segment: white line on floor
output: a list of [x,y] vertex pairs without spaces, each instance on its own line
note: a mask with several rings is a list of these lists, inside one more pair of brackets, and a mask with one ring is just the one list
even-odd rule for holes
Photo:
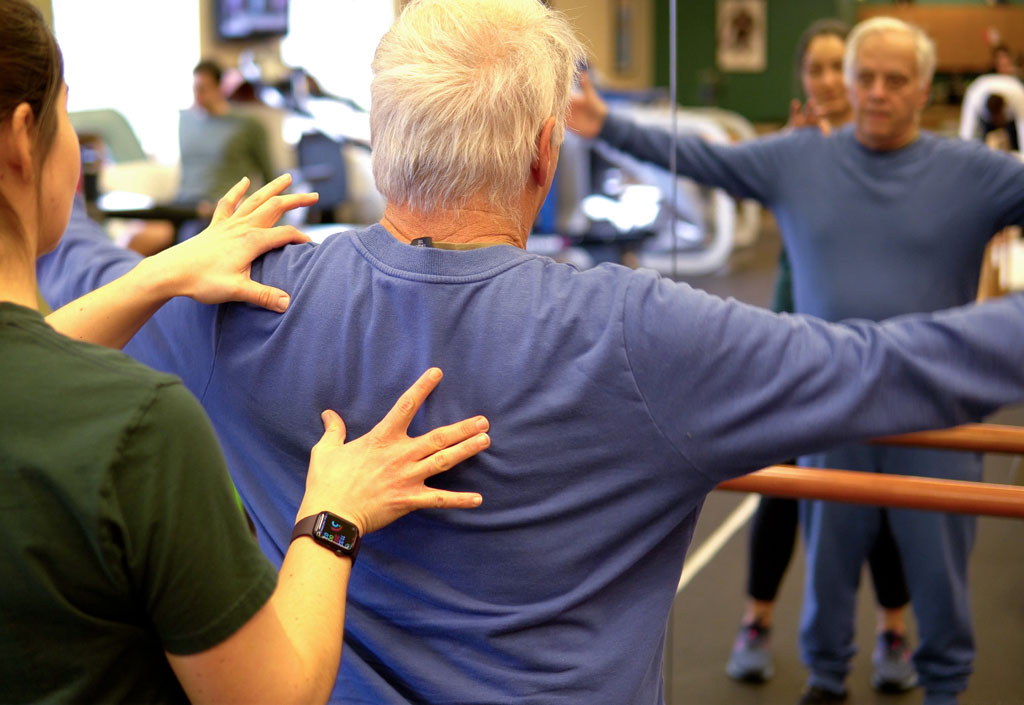
[[752,516],[757,506],[760,495],[750,493],[713,533],[710,537],[686,558],[676,592],[677,596],[728,541]]

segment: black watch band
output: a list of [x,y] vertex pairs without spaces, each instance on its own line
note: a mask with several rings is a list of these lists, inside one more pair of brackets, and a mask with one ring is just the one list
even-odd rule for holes
[[309,536],[318,544],[323,546],[340,556],[349,556],[354,564],[359,550],[361,537],[358,528],[353,523],[327,511],[322,511],[317,514],[306,517],[300,520],[295,526],[291,537],[291,541],[304,536]]

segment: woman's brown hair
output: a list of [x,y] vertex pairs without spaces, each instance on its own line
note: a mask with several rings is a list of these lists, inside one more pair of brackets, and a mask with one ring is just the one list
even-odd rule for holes
[[[27,103],[33,112],[35,136],[34,166],[37,174],[53,145],[57,126],[57,113],[56,106],[63,80],[63,59],[59,48],[51,32],[37,9],[25,0],[0,0],[0,125],[6,123],[20,104]],[[9,224],[21,229],[11,205],[0,194],[0,218],[15,220]]]
[[845,42],[850,30],[849,25],[837,19],[828,19],[816,20],[805,29],[798,40],[796,51],[794,57],[794,95],[806,98],[803,89],[802,76],[804,60],[811,43],[815,39],[822,36],[834,36]]

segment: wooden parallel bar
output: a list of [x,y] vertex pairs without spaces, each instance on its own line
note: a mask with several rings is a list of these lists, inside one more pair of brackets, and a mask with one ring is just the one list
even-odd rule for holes
[[897,446],[923,447],[984,452],[994,452],[1024,454],[1024,427],[989,424],[967,424],[946,429],[918,432],[877,438],[872,440],[874,444]]
[[853,503],[930,510],[957,513],[1024,518],[1024,487],[1008,485],[893,475],[854,471],[796,467],[792,466],[771,466],[748,475],[721,483],[718,489],[797,498],[820,499]]

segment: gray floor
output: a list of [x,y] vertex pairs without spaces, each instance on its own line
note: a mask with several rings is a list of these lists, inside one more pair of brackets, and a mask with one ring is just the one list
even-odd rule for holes
[[[724,667],[742,609],[748,529],[744,526],[676,598],[665,674],[668,705],[786,705],[795,703],[803,687],[806,674],[796,652],[796,633],[804,568],[802,547],[798,548],[780,593],[773,639],[776,658],[775,679],[762,686],[740,685],[725,677]],[[971,575],[978,659],[969,689],[962,697],[962,705],[1024,705],[1024,521],[981,517],[977,543],[972,556]],[[733,256],[727,272],[689,280],[692,284],[709,291],[759,305],[769,304],[779,237],[770,221],[756,246]],[[851,705],[918,705],[922,696],[918,689],[900,697],[875,694],[868,685],[874,629],[873,593],[865,576],[862,585],[858,625],[858,653],[848,685]],[[715,491],[707,501],[691,551],[696,550],[746,495]],[[986,481],[1024,484],[1024,470],[1017,472],[1018,459],[1001,456],[986,457]],[[1024,407],[1001,412],[991,421],[1024,425]]]

